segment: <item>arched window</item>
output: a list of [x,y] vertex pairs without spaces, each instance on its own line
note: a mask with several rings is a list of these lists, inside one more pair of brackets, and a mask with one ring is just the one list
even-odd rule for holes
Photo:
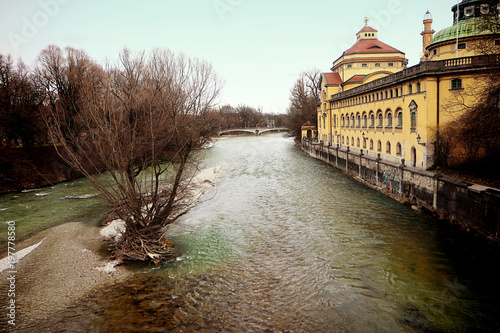
[[333,116],[334,128],[338,127],[337,126],[337,119],[336,115]]
[[416,85],[416,92],[419,93],[421,92],[421,84],[419,81]]
[[382,144],[380,140],[378,140],[377,145],[377,151],[381,152],[382,150]]
[[403,126],[403,113],[400,109],[398,112],[397,110],[397,128],[402,128]]
[[351,127],[354,128],[355,126],[355,118],[354,114],[351,114],[351,122],[352,120],[351,125]]
[[413,93],[413,87],[410,83],[408,86],[408,93],[411,94]]
[[374,148],[374,144],[372,138],[370,141],[370,150],[373,150]]
[[357,146],[359,149],[360,145],[360,140],[361,139],[357,138]]
[[398,97],[399,95],[399,90],[397,87],[395,90],[395,97]]
[[386,144],[386,152],[387,154],[391,154],[391,144],[388,140]]
[[393,124],[393,119],[392,112],[388,112],[387,114],[386,121],[386,127],[392,128]]
[[383,127],[383,116],[381,111],[379,111],[377,116],[378,118],[377,128],[378,127]]
[[363,148],[366,149],[366,145],[367,139],[365,138],[363,138]]
[[341,144],[344,144],[345,140],[344,136],[342,136],[341,140]]
[[366,128],[367,126],[368,121],[367,119],[367,115],[365,112],[363,115],[363,127]]
[[354,138],[355,137],[351,138],[351,146],[355,147],[354,146]]
[[373,112],[371,112],[370,115],[370,126],[372,129],[375,125],[375,116]]
[[393,98],[393,91],[391,88],[390,93],[390,98]]
[[396,146],[396,154],[397,156],[401,156],[402,154],[402,147],[400,143],[398,142]]
[[361,116],[358,112],[357,117],[357,126],[358,128],[361,127]]
[[349,127],[350,119],[348,115],[345,120],[346,121],[345,124],[346,127]]

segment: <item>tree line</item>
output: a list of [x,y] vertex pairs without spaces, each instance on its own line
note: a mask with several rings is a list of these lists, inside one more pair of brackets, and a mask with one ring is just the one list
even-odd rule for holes
[[[71,169],[88,178],[112,208],[111,217],[125,221],[126,232],[110,246],[112,256],[120,260],[136,260],[160,262],[172,259],[176,254],[175,246],[164,235],[166,228],[186,211],[190,196],[189,183],[199,168],[193,151],[203,146],[215,136],[219,130],[234,128],[282,126],[284,116],[265,114],[261,109],[248,106],[218,106],[217,102],[223,83],[210,64],[202,60],[173,53],[168,50],[156,49],[148,53],[123,49],[114,63],[99,64],[84,51],[68,47],[63,49],[52,45],[41,51],[33,68],[29,68],[20,61],[15,65],[10,56],[0,55],[0,167],[3,179],[10,177],[8,171],[19,170],[19,159],[34,156],[46,145],[51,145],[58,155]],[[37,162],[32,159],[26,165],[31,168]],[[27,157],[20,156],[19,151],[27,151]]]

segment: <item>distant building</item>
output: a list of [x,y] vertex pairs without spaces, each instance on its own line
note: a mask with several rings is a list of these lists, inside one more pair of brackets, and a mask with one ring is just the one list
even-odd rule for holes
[[301,129],[302,133],[302,137],[305,138],[309,139],[313,139],[317,138],[317,127],[310,121],[308,121],[302,125]]
[[318,138],[324,145],[335,146],[355,152],[362,152],[367,156],[379,157],[385,161],[399,164],[403,158],[408,166],[426,169],[434,165],[435,155],[436,129],[451,120],[450,102],[475,85],[477,79],[499,69],[498,55],[490,56],[479,54],[476,46],[480,43],[499,53],[500,35],[485,29],[481,23],[488,15],[498,15],[499,1],[483,0],[464,0],[459,4],[452,7],[454,25],[436,33],[432,28],[432,16],[428,11],[424,17],[424,30],[421,34],[423,42],[420,64],[406,69],[407,61],[404,53],[378,40],[378,31],[370,27],[366,18],[364,27],[356,35],[356,43],[335,60],[330,72],[321,74],[321,100],[318,106]]

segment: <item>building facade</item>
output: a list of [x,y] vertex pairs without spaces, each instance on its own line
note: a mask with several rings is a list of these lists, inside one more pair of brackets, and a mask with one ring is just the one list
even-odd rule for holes
[[[460,110],[458,99],[463,104],[473,104],[474,95],[466,93],[476,88],[481,77],[499,69],[499,59],[500,35],[485,28],[485,19],[498,14],[500,8],[499,1],[483,0],[464,0],[452,8],[454,25],[436,33],[432,29],[432,18],[429,12],[425,13],[422,35],[422,58],[419,64],[408,68],[404,53],[378,40],[378,31],[372,28],[365,22],[365,27],[356,34],[356,43],[334,62],[330,72],[321,74],[321,98],[318,108],[318,139],[322,144],[378,158],[397,165],[403,158],[408,166],[425,170],[433,166],[436,158],[439,128],[451,120]],[[485,48],[492,51],[490,56],[482,52]]]

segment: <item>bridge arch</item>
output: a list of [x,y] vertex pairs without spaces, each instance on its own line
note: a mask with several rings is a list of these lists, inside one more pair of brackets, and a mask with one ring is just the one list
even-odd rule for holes
[[287,131],[287,128],[279,127],[281,128],[245,128],[229,129],[221,131],[218,132],[219,136],[221,136],[230,133],[236,133],[241,132],[253,134],[257,136],[259,136],[263,133],[272,132],[276,132]]

